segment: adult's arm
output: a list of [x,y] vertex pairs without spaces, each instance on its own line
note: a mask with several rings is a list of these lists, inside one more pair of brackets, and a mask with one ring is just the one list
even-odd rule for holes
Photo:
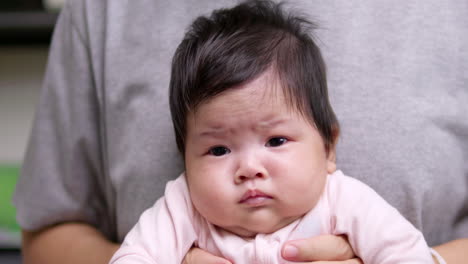
[[109,241],[96,229],[86,224],[80,223],[66,223],[50,227],[40,231],[33,232],[23,231],[23,243],[22,248],[24,264],[43,263],[47,263],[51,264],[58,263],[108,263],[113,254],[117,251],[119,245]]
[[465,239],[458,239],[433,247],[434,250],[438,252],[445,261],[447,264],[451,264],[466,263],[468,248],[468,238],[463,238]]
[[88,38],[73,16],[85,16],[82,10],[72,10],[71,5],[80,1],[68,1],[61,13],[54,32],[46,73],[26,155],[14,198],[14,202],[17,208],[17,219],[23,230],[23,251],[25,263],[107,263],[117,246],[106,239],[104,233],[109,237],[113,234],[108,227],[111,219],[102,190],[105,186],[98,176],[105,173],[100,135],[98,93],[96,89]]

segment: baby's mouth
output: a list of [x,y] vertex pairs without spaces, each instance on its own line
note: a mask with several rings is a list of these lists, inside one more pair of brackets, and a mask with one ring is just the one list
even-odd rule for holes
[[259,206],[263,205],[269,200],[273,198],[273,197],[258,190],[254,189],[255,190],[249,190],[245,192],[245,193],[239,201],[240,204],[245,204],[251,206]]

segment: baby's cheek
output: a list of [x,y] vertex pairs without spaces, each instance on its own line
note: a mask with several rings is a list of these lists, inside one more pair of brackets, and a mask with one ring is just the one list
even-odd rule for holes
[[201,186],[195,186],[191,192],[192,201],[195,207],[200,213],[203,216],[209,219],[209,220],[219,216],[220,212],[224,212],[223,208],[227,208],[228,206],[226,203],[226,194],[218,187],[214,185],[205,185]]

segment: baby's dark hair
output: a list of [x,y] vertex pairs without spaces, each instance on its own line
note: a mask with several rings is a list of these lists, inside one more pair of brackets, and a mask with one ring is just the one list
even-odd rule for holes
[[258,0],[244,2],[232,8],[216,10],[209,17],[201,16],[193,22],[175,53],[173,59],[170,86],[170,106],[178,150],[184,155],[188,114],[201,104],[225,91],[232,89],[255,79],[268,70],[272,70],[277,77],[287,102],[315,125],[323,139],[327,153],[334,145],[339,132],[339,125],[328,98],[326,68],[320,51],[311,36],[311,30],[316,29],[316,24],[301,16],[286,12],[281,4]]

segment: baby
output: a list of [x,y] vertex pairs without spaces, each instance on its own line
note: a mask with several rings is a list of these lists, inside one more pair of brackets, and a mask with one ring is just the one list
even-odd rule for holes
[[170,88],[170,105],[178,147],[185,160],[185,174],[167,184],[164,197],[160,198],[153,207],[144,212],[139,221],[126,237],[121,248],[112,258],[111,263],[181,263],[186,253],[194,245],[236,263],[284,263],[280,252],[282,244],[288,240],[305,238],[323,234],[347,235],[351,246],[364,263],[433,263],[430,250],[421,233],[393,208],[366,185],[335,170],[335,145],[339,132],[339,126],[328,99],[325,66],[318,48],[309,34],[314,25],[303,18],[284,11],[281,5],[266,1],[249,1],[233,8],[215,11],[210,17],[200,17],[192,25],[176,52],[173,61]]

